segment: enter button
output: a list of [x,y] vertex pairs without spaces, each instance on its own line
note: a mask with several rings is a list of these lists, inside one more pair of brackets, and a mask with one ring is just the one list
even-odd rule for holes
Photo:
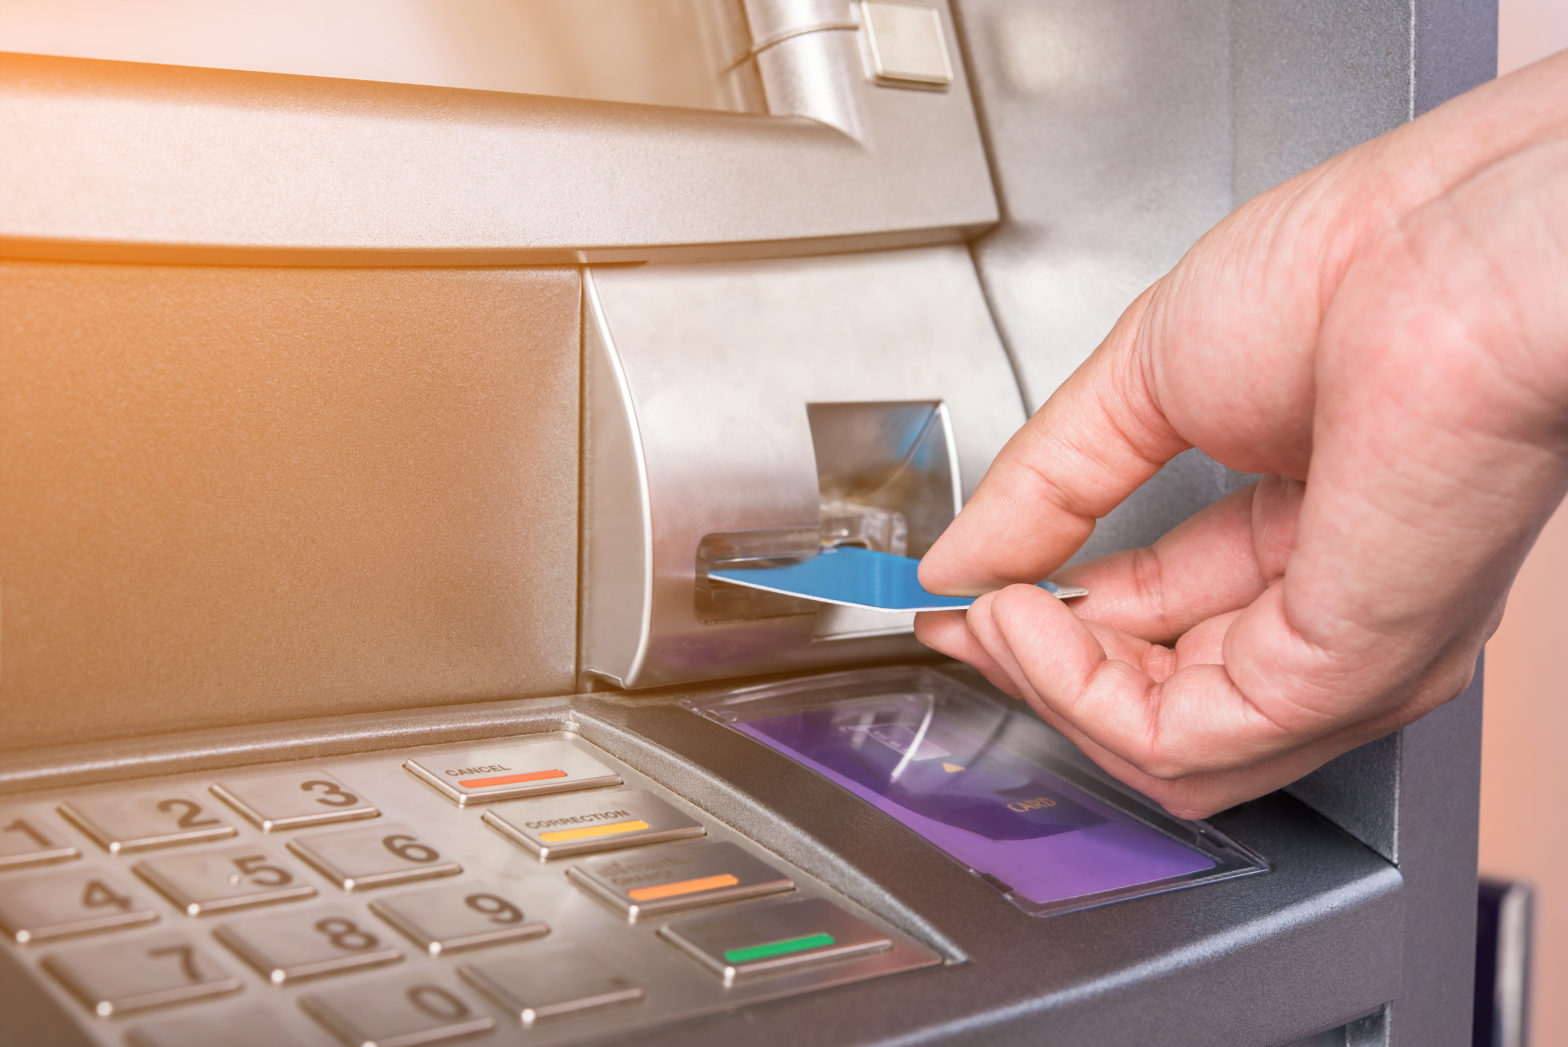
[[779,903],[741,911],[679,921],[660,928],[659,935],[718,975],[726,986],[734,983],[738,978],[832,960],[840,960],[884,951],[892,946],[891,938],[825,899],[815,898]]

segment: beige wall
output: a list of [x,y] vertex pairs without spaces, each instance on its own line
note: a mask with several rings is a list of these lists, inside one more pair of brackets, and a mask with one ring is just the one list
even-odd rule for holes
[[[1548,525],[1513,589],[1505,619],[1488,647],[1481,801],[1480,867],[1484,874],[1529,880],[1538,888],[1531,1042],[1541,1047],[1568,1043],[1568,959],[1568,509],[1565,505]],[[1500,0],[1499,72],[1506,72],[1568,45],[1568,5],[1561,0]]]

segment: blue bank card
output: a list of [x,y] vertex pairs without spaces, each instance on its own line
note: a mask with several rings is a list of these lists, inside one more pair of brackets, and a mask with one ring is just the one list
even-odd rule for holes
[[[826,603],[894,612],[947,610],[967,608],[975,598],[932,594],[921,587],[917,575],[919,560],[852,546],[825,549],[811,557],[786,565],[755,568],[727,568],[710,571],[710,578],[760,590]],[[1040,581],[1039,587],[1062,598],[1085,595],[1087,590]]]

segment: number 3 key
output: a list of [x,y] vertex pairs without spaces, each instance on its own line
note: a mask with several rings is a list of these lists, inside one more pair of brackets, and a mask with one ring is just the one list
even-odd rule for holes
[[302,769],[225,778],[210,788],[212,792],[265,832],[376,817],[380,812],[357,791],[320,770]]

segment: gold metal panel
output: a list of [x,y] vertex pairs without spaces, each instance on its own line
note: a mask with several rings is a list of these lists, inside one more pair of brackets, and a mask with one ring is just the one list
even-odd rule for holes
[[580,279],[573,270],[289,269],[7,262],[0,266],[0,746],[7,749],[134,733],[567,691],[573,684],[576,604]]

